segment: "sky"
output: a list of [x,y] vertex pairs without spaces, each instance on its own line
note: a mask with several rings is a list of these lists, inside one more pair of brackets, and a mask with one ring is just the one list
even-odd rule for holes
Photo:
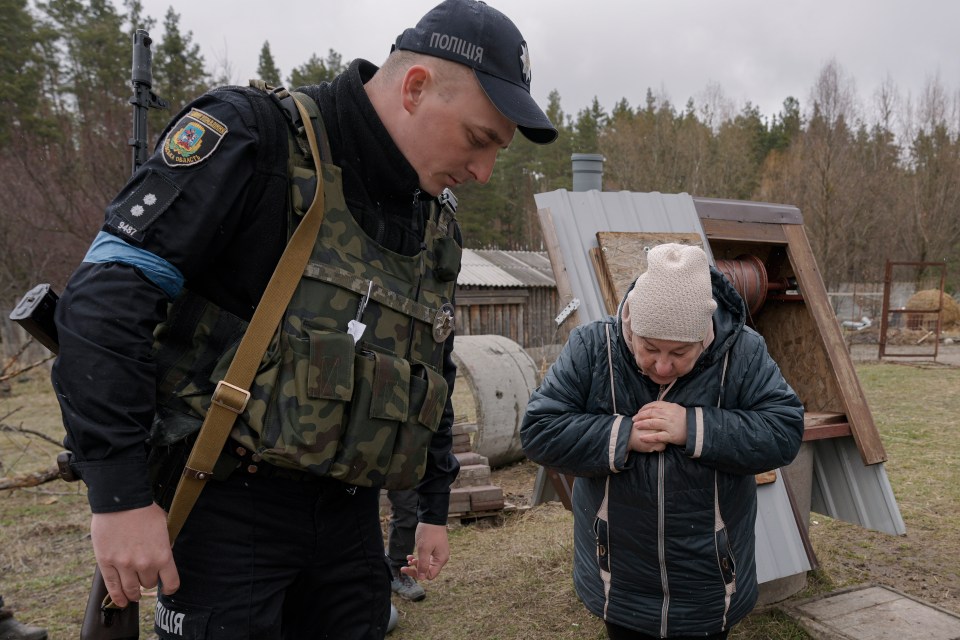
[[[890,82],[904,95],[916,101],[930,81],[937,80],[951,94],[960,88],[960,2],[947,0],[590,0],[573,3],[567,0],[490,0],[490,4],[510,17],[526,38],[531,56],[533,97],[545,108],[550,91],[558,91],[564,113],[573,116],[596,98],[607,113],[624,97],[631,106],[643,106],[648,88],[681,110],[691,98],[700,106],[719,94],[737,112],[749,102],[768,118],[780,112],[786,96],[797,97],[804,112],[809,108],[811,90],[824,66],[834,60],[854,90],[862,113],[869,121],[875,92],[881,83]],[[440,0],[278,0],[141,0],[146,14],[158,20],[151,34],[161,38],[163,17],[170,6],[180,15],[181,29],[192,32],[209,68],[229,63],[230,77],[243,84],[255,75],[262,43],[267,40],[284,80],[314,53],[324,59],[331,47],[347,60],[360,57],[380,65],[396,37]]]

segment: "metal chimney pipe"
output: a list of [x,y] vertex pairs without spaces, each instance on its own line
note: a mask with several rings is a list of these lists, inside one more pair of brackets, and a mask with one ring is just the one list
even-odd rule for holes
[[572,190],[575,192],[593,190],[602,191],[603,163],[605,159],[602,154],[595,154],[575,153],[571,155],[572,165]]

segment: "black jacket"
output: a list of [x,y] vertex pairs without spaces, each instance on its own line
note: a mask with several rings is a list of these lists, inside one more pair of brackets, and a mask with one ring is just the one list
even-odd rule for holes
[[[146,506],[153,500],[147,476],[147,436],[155,410],[155,368],[151,357],[153,328],[164,318],[172,290],[161,287],[153,267],[157,263],[172,287],[185,286],[245,320],[249,320],[287,243],[288,192],[286,122],[277,108],[275,130],[261,131],[254,111],[270,100],[251,91],[223,88],[199,97],[170,122],[168,131],[195,108],[221,126],[224,132],[214,148],[190,166],[169,166],[162,151],[166,130],[157,149],[108,207],[101,235],[109,242],[96,244],[71,278],[55,312],[61,350],[52,373],[67,433],[65,444],[74,454],[94,512],[120,511]],[[335,164],[341,165],[346,203],[367,234],[385,248],[407,255],[419,252],[430,195],[420,193],[417,175],[394,144],[365,94],[363,84],[377,69],[369,62],[358,60],[333,82],[301,89],[319,103]],[[452,406],[448,400],[443,419],[431,445],[426,474],[420,486],[422,522],[445,524],[450,486],[459,468],[451,450]],[[451,355],[453,336],[445,344],[444,375],[452,392],[456,371]]]

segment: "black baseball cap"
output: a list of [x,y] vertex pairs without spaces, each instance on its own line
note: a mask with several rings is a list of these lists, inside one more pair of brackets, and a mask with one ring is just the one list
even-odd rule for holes
[[397,39],[392,49],[408,50],[457,62],[471,67],[489,99],[504,116],[516,123],[521,133],[532,142],[542,144],[553,142],[558,136],[557,130],[530,95],[531,72],[529,50],[520,32],[510,19],[497,10],[478,0],[445,0],[422,17],[415,27],[406,29]]

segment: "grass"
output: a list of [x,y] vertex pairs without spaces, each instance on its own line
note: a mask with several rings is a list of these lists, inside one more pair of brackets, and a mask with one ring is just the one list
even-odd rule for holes
[[[960,476],[956,415],[960,415],[960,368],[875,364],[858,364],[857,371],[888,453],[886,469],[909,533],[901,538],[873,532],[811,513],[810,535],[822,568],[808,575],[807,586],[793,598],[807,598],[861,583],[885,584],[952,611],[960,611]],[[437,580],[427,584],[428,598],[417,604],[395,599],[401,621],[391,640],[438,640],[478,637],[488,640],[604,639],[603,623],[587,613],[573,591],[569,565],[572,552],[572,516],[556,502],[505,513],[495,520],[451,527],[452,560]],[[76,638],[94,564],[88,536],[89,517],[82,486],[56,481],[32,488],[0,492],[0,591],[21,620],[46,627],[52,640]],[[14,379],[11,394],[0,397],[0,426],[35,430],[57,440],[63,436],[56,402],[41,375],[29,382]],[[60,447],[35,436],[12,432],[6,428],[0,430],[1,475],[14,476],[50,467]],[[800,640],[810,637],[775,605],[756,612],[731,633],[731,640]],[[510,497],[532,492],[535,465],[527,462],[494,472],[494,479]],[[151,602],[147,598],[141,608],[144,638],[151,638]]]

